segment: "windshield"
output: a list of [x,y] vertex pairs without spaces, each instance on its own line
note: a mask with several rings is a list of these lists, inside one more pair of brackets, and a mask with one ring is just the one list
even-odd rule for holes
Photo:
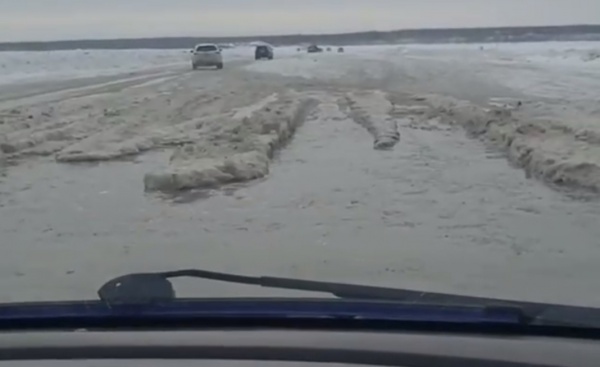
[[196,51],[199,52],[208,52],[217,51],[218,49],[216,46],[212,45],[201,45],[196,47]]
[[[600,202],[596,199],[600,188],[600,26],[562,26],[597,23],[600,6],[591,0],[579,8],[566,1],[495,1],[410,2],[378,0],[368,2],[323,0],[306,2],[233,0],[226,2],[129,0],[117,11],[103,2],[60,1],[44,7],[30,7],[27,1],[5,0],[0,23],[0,302],[97,299],[96,290],[108,280],[127,273],[171,271],[194,268],[254,276],[286,277],[508,299],[573,304],[600,307]],[[331,297],[320,294],[178,277],[172,281],[180,297]],[[261,45],[270,55],[256,55],[257,45]],[[194,55],[219,49],[222,53]]]

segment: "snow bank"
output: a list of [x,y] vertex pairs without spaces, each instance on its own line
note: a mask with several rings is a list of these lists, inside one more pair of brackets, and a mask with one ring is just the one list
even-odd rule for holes
[[144,186],[147,191],[162,191],[169,192],[187,189],[213,187],[221,184],[251,180],[266,176],[269,171],[269,162],[274,152],[287,142],[304,119],[315,100],[294,93],[276,97],[270,96],[256,103],[255,109],[251,106],[241,111],[234,111],[234,115],[214,125],[220,127],[213,130],[211,135],[203,136],[202,140],[184,146],[176,150],[171,157],[171,166],[167,171],[147,173],[144,178]]
[[600,135],[589,132],[582,134],[562,124],[549,122],[543,123],[520,118],[517,111],[509,107],[498,107],[487,109],[465,102],[446,97],[430,96],[425,100],[434,108],[430,116],[440,116],[443,122],[460,125],[465,128],[472,137],[478,137],[506,151],[509,160],[525,170],[528,176],[536,177],[555,185],[583,189],[600,192]]
[[349,110],[349,116],[356,122],[367,130],[374,137],[374,149],[381,150],[391,149],[400,141],[400,135],[398,131],[397,120],[391,115],[393,108],[386,93],[379,91],[370,91],[368,92],[360,92],[348,93],[345,97],[344,104]]

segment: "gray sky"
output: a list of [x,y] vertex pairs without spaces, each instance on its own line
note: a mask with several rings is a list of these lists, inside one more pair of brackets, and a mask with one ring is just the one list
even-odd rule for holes
[[162,36],[218,36],[272,34],[337,32],[429,27],[498,26],[521,25],[554,25],[579,23],[600,24],[600,0],[0,0],[0,41],[46,40],[65,39]]

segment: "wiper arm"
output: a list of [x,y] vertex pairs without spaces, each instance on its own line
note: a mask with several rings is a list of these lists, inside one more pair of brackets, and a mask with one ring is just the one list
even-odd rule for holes
[[[255,285],[263,287],[315,292],[327,293],[340,298],[379,300],[393,300],[409,302],[433,302],[438,303],[442,300],[434,296],[435,294],[398,289],[337,283],[274,277],[254,277],[196,269],[190,269],[159,273],[142,273],[125,275],[114,279],[102,286],[98,292],[101,300],[111,303],[147,302],[172,300],[176,298],[175,292],[168,278],[191,277],[221,281],[232,283]],[[443,301],[447,302],[452,295],[443,295]],[[458,296],[460,304],[462,299]]]
[[600,327],[600,310],[596,308],[517,301],[429,292],[390,288],[285,278],[273,277],[254,277],[196,269],[189,269],[159,273],[142,273],[125,275],[114,279],[105,284],[99,289],[98,294],[101,300],[109,304],[132,303],[145,303],[171,301],[175,299],[176,295],[169,278],[184,277],[191,277],[273,288],[326,293],[344,299],[352,299],[390,301],[406,303],[429,304],[453,306],[502,307],[518,308],[530,324],[546,324],[570,326],[595,327]]

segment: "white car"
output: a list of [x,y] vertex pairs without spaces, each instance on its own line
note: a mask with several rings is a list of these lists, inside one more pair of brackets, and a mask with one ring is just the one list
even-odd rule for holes
[[194,70],[200,67],[214,66],[218,69],[223,69],[223,60],[220,47],[214,44],[199,44],[194,47],[192,51],[192,66]]

